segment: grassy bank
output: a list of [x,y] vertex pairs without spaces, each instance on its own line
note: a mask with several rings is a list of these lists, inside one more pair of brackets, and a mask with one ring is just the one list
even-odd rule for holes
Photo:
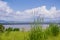
[[60,40],[60,27],[58,25],[54,24],[50,24],[49,27],[48,27],[45,29],[44,29],[40,26],[36,25],[33,27],[31,27],[31,30],[27,31],[11,31],[7,32],[9,31],[0,32],[0,40]]

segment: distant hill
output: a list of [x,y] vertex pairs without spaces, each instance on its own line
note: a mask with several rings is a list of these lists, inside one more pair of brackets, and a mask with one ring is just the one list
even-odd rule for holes
[[[35,22],[34,21],[32,22],[28,21],[30,22],[24,21],[26,22],[16,21],[10,21],[0,20],[0,24],[34,24]],[[42,22],[40,22],[38,23],[44,24],[55,23],[59,23],[60,25],[60,20],[46,20]]]
[[6,23],[8,22],[4,20],[0,20],[0,23]]

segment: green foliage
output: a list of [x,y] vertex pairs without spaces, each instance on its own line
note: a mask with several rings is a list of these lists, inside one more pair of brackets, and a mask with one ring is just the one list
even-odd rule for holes
[[59,33],[59,26],[56,24],[51,24],[50,23],[49,28],[53,36],[57,36]]
[[40,26],[36,26],[36,27],[31,28],[30,37],[29,35],[30,39],[31,40],[43,40],[43,35],[42,28]]
[[0,40],[2,40],[2,37],[1,37],[5,29],[5,27],[4,26],[0,24]]
[[19,28],[14,28],[13,31],[19,31]]
[[[31,27],[31,30],[28,32],[28,31],[25,31],[25,29],[24,28],[22,28],[22,31],[19,31],[19,29],[18,28],[15,28],[14,29],[10,27],[5,29],[3,25],[0,25],[0,30],[2,30],[3,29],[3,32],[4,30],[7,30],[3,33],[3,35],[0,35],[0,40],[60,40],[59,26],[57,24],[50,24],[49,27],[46,28],[46,29],[42,29],[42,26],[39,25],[37,24],[35,24],[34,26]],[[2,28],[3,27],[3,28]],[[22,31],[23,31],[23,32]],[[6,36],[7,35],[7,36]]]
[[14,30],[12,29],[14,28],[10,27],[5,30],[9,32],[12,31]]
[[7,28],[4,30],[6,31],[5,35],[8,36],[9,35],[12,30],[13,32],[13,28],[11,27]]
[[0,32],[4,32],[5,28],[4,26],[0,24]]

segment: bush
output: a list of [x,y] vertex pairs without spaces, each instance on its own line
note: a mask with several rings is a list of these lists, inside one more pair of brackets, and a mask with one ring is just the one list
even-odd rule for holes
[[19,31],[19,28],[14,28],[13,32],[14,31]]
[[50,24],[49,27],[50,30],[52,35],[55,36],[57,36],[59,33],[59,26],[56,24]]
[[0,24],[0,33],[3,32],[4,32],[5,28],[4,26]]
[[14,28],[10,27],[5,30],[9,32],[12,31],[14,30],[12,29]]

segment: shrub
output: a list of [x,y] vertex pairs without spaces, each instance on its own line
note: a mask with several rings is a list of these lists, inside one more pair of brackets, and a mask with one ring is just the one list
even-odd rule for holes
[[59,33],[59,26],[56,24],[50,24],[49,27],[50,30],[52,35],[55,36],[57,36]]
[[19,28],[14,28],[13,32],[14,31],[19,31]]
[[10,27],[5,30],[9,32],[12,31],[14,30],[12,29],[14,28]]
[[12,30],[13,32],[13,28],[11,27],[7,28],[6,29],[6,34],[4,35],[8,36],[9,35]]
[[4,26],[0,24],[0,33],[3,32],[4,32],[5,28]]

